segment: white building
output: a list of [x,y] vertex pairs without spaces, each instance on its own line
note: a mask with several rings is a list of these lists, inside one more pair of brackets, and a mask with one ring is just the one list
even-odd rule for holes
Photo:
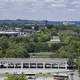
[[53,36],[53,37],[50,41],[50,42],[59,43],[60,41],[60,40],[59,36]]
[[[58,76],[56,77],[60,76],[61,78],[61,76],[68,77],[71,71],[67,69],[67,65],[68,67],[67,63],[67,59],[58,59],[44,58],[46,59],[42,58],[0,58],[0,75],[2,75],[6,73],[12,73],[19,74],[23,73],[30,77],[30,76],[34,76],[38,74],[40,75],[41,74],[46,74],[44,75],[48,74],[53,76],[51,77],[56,76],[54,77]],[[41,76],[39,77],[35,77],[35,80],[41,80],[38,78],[43,78]],[[52,78],[48,76],[47,78]],[[46,78],[45,80],[47,80]],[[45,79],[45,76],[44,77]]]

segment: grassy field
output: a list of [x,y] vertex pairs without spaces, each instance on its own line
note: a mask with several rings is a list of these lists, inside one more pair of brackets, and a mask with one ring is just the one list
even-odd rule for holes
[[39,53],[30,53],[30,56],[33,57],[39,57],[50,58],[48,57],[52,54],[56,54],[52,52],[41,52]]

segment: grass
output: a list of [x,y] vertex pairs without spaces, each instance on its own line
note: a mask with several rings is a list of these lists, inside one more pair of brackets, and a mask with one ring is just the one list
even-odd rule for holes
[[30,56],[33,57],[33,56],[38,57],[48,57],[52,54],[55,54],[52,52],[41,52],[37,53],[30,53]]

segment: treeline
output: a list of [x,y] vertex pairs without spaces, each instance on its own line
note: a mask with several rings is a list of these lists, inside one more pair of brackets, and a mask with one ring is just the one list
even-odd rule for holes
[[[45,28],[41,28],[37,26],[37,30],[39,30],[33,33],[28,36],[27,35],[25,36],[19,36],[15,37],[11,36],[11,37],[4,36],[0,37],[0,56],[1,58],[6,57],[24,58],[30,57],[30,54],[29,53],[49,52],[53,52],[53,54],[50,54],[49,57],[53,58],[57,57],[62,58],[67,58],[71,56],[72,54],[74,58],[76,58],[80,56],[80,28],[79,26],[65,25],[59,25],[53,26],[55,25],[50,25]],[[62,42],[58,43],[50,42],[50,41],[53,37],[54,36],[59,36],[61,41]]]
[[16,57],[21,58],[25,58],[30,57],[29,53],[42,52],[53,52],[59,49],[62,44],[60,43],[48,43],[48,41],[50,41],[53,36],[54,35],[55,35],[54,31],[52,31],[49,29],[46,29],[42,30],[38,31],[40,32],[36,32],[28,36],[23,37],[25,36],[19,36],[15,37],[11,36],[11,37],[4,36],[0,37],[0,56],[1,58],[6,57],[15,57],[18,58]]
[[[73,64],[73,60],[77,60],[75,62],[79,70],[79,74],[80,72],[80,26],[72,25],[48,25],[45,27],[35,26],[34,28],[35,32],[32,33],[32,34],[24,36],[16,36],[18,37],[10,36],[12,37],[6,36],[1,36],[0,39],[0,58],[26,58],[30,57],[30,53],[48,52],[52,52],[54,54],[50,54],[49,57],[52,58],[69,58],[69,64]],[[10,25],[6,25],[10,27],[6,27],[5,25],[0,25],[0,27],[5,28],[3,29],[8,28],[14,28],[14,26],[17,27],[21,27],[25,29],[25,28],[28,29],[33,27],[31,25],[30,27],[26,25],[25,26],[23,25],[18,25],[12,24]],[[54,36],[59,36],[60,39],[60,43],[58,43],[50,42],[50,41],[53,37]]]
[[58,57],[66,58],[72,55],[75,59],[76,58],[80,56],[80,36],[79,35],[75,35],[68,33],[64,32],[64,33],[59,34],[62,41],[63,43],[64,41],[64,45],[59,48],[56,54],[57,54]]

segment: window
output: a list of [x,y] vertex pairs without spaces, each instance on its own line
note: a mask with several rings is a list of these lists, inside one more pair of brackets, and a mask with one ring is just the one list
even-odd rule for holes
[[64,69],[65,69],[65,63],[60,63],[59,66],[59,68]]
[[21,63],[16,63],[15,66],[15,68],[21,68]]
[[58,68],[58,64],[54,63],[56,64],[52,64],[52,68]]
[[7,63],[3,62],[1,62],[0,67],[1,68],[7,68]]
[[2,65],[1,63],[0,68],[6,68],[8,67],[3,64]]
[[9,63],[8,66],[8,68],[14,68],[14,64],[13,63]]
[[23,68],[29,68],[29,63],[23,63]]
[[43,68],[43,63],[37,63],[37,68]]
[[30,68],[36,68],[36,63],[30,63]]
[[51,68],[51,64],[47,63],[45,64],[45,68]]

